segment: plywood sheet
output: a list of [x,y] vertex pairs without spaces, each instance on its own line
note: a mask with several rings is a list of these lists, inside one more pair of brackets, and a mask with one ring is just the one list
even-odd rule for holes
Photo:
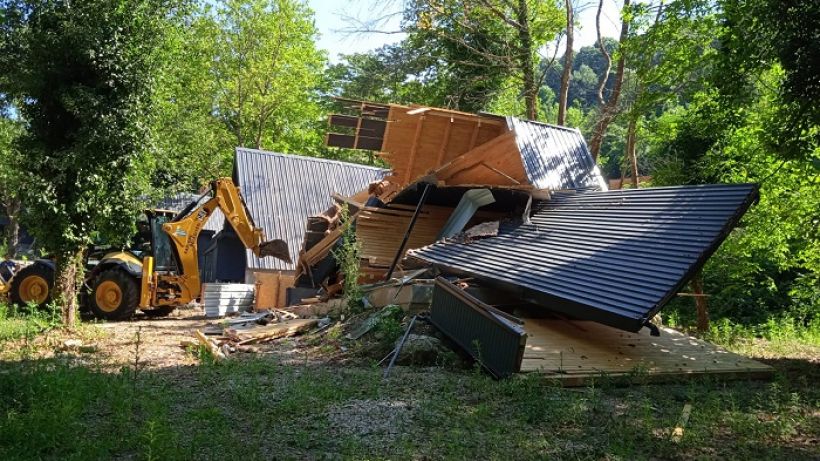
[[670,328],[661,327],[661,337],[652,337],[646,329],[638,333],[630,333],[590,321],[571,321],[540,319],[525,319],[524,327],[528,335],[522,366],[522,372],[539,372],[561,381],[566,385],[583,385],[590,380],[603,376],[640,376],[653,380],[676,380],[692,376],[715,375],[731,378],[755,378],[769,376],[774,370],[769,366],[746,357],[729,352],[712,344],[687,335]]
[[449,185],[458,185],[477,184],[507,186],[527,184],[527,178],[513,133],[509,132],[492,139],[465,153],[434,171],[435,177]]
[[276,272],[255,272],[256,283],[256,301],[255,308],[258,310],[272,308],[281,308],[287,306],[286,293],[286,289],[294,284],[294,275],[291,273],[278,271]]

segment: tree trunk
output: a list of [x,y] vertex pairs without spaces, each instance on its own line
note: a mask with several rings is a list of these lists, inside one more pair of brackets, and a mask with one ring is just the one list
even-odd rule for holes
[[84,249],[80,249],[75,251],[68,250],[60,254],[56,259],[55,299],[60,307],[64,326],[71,328],[75,327],[78,308],[77,289],[81,283],[84,271],[82,266]]
[[631,119],[628,126],[627,137],[626,155],[628,156],[632,179],[633,189],[639,189],[639,176],[636,151],[636,145],[637,141],[636,136],[636,120]]
[[21,206],[20,201],[14,198],[10,198],[6,204],[6,212],[9,222],[6,232],[6,242],[7,246],[6,251],[5,258],[12,259],[16,257],[16,252],[19,241],[19,219],[18,219]]
[[[599,112],[598,120],[594,125],[592,134],[590,138],[589,145],[590,150],[593,160],[597,162],[603,140],[609,125],[613,120],[617,112],[619,99],[623,82],[625,63],[625,57],[623,51],[623,46],[628,37],[629,31],[629,21],[623,18],[619,39],[619,50],[620,54],[617,66],[614,85],[612,93],[609,99],[601,107],[599,99]],[[599,47],[607,57],[600,32],[600,25],[597,21],[598,29]],[[608,75],[608,71],[602,78],[602,83],[598,91],[602,94]],[[622,15],[630,6],[632,0],[624,0]],[[603,2],[599,6],[599,17],[600,15],[600,9]]]
[[566,125],[566,113],[568,101],[568,92],[570,83],[573,60],[574,24],[574,14],[571,0],[565,0],[567,25],[566,28],[566,49],[564,57],[564,63],[559,94],[559,100],[557,125]]
[[519,58],[523,76],[523,94],[525,99],[526,113],[526,117],[530,120],[537,120],[537,101],[538,89],[536,84],[534,64],[533,63],[533,48],[531,32],[529,26],[529,16],[527,0],[519,0],[517,11],[518,28],[518,32],[520,43]]
[[703,285],[702,274],[699,270],[689,283],[694,296],[697,312],[697,328],[699,332],[704,333],[709,330],[709,317],[707,300],[703,292]]

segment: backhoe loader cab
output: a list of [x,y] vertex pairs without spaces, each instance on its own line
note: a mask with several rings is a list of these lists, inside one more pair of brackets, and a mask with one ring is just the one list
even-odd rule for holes
[[[236,187],[230,178],[221,178],[211,183],[211,190],[177,214],[167,210],[149,210],[138,224],[138,230],[133,248],[106,253],[97,259],[89,257],[82,305],[99,318],[118,320],[130,318],[138,309],[150,315],[165,315],[177,307],[199,299],[201,290],[197,243],[200,232],[215,210],[220,209],[245,246],[259,256],[271,256],[290,261],[287,245],[283,240],[264,241],[263,231],[255,226]],[[0,292],[7,291],[11,301],[18,304],[34,303],[44,305],[51,300],[54,282],[54,262],[49,260],[39,260],[15,273],[10,282],[0,282]]]

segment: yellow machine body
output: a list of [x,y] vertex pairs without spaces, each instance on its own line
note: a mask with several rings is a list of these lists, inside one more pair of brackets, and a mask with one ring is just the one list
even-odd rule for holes
[[[154,271],[153,265],[146,269],[143,263],[143,274],[142,289],[151,291],[149,303],[153,306],[183,305],[199,298],[201,293],[200,269],[198,263],[198,238],[205,225],[216,209],[220,209],[245,247],[252,250],[257,256],[273,255],[289,261],[286,244],[280,240],[266,243],[262,229],[256,227],[242,200],[238,189],[230,178],[220,178],[211,184],[212,195],[208,200],[185,215],[162,225],[162,229],[170,238],[179,265],[177,273]],[[143,292],[141,298],[143,304],[148,296]]]

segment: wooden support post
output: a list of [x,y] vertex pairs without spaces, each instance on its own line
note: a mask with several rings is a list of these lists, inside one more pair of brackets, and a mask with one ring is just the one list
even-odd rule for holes
[[419,214],[427,198],[431,184],[426,184],[407,229],[402,242],[397,252],[385,277],[385,281],[389,281],[399,261],[400,261],[410,235],[414,227]]
[[481,126],[481,121],[479,120],[476,124],[472,133],[470,142],[469,147],[467,151],[468,152],[474,148],[477,141],[478,134]]
[[444,156],[446,152],[446,148],[449,142],[450,136],[451,128],[453,124],[453,119],[451,118],[449,123],[445,126],[445,131],[439,150],[437,159],[436,168],[442,166],[444,160]]
[[409,160],[408,158],[407,173],[405,179],[406,182],[409,183],[414,179],[413,170],[420,137],[424,120],[425,120],[425,115],[421,115],[417,122],[413,140],[411,147]]
[[709,320],[707,299],[703,292],[703,285],[702,274],[699,270],[690,282],[691,289],[694,295],[697,312],[697,330],[702,333],[709,331]]
[[360,106],[359,115],[357,122],[354,135],[354,148],[358,148],[360,132],[363,119],[363,115],[365,107],[365,103],[363,101]]

